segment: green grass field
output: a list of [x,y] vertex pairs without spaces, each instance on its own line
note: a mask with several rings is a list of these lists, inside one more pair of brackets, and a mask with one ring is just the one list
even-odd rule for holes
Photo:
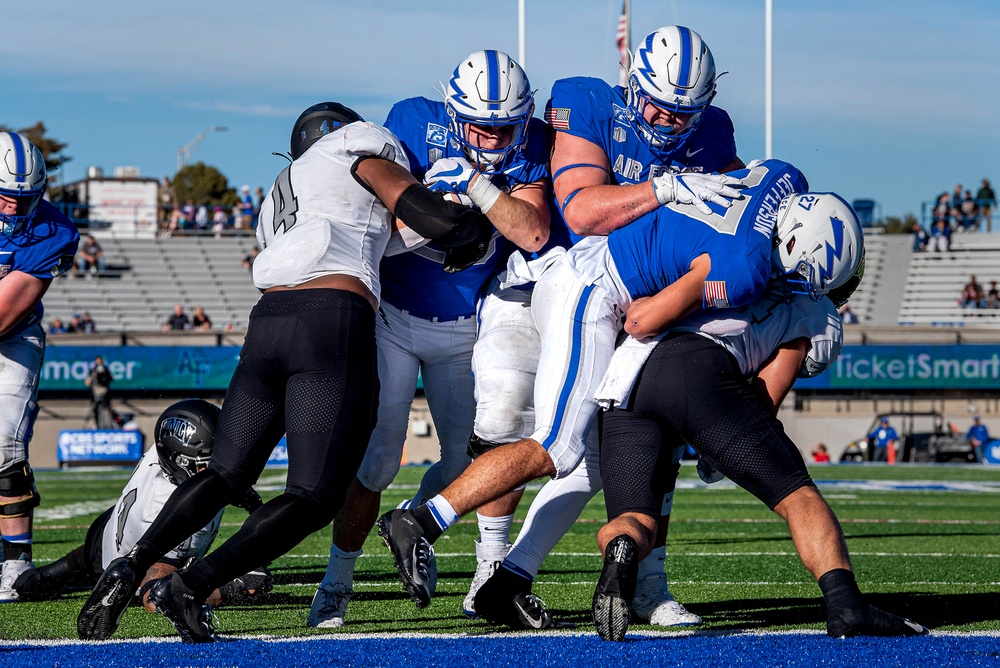
[[[843,524],[861,588],[875,604],[940,630],[961,631],[1000,630],[1000,467],[901,466],[895,467],[827,466],[810,470]],[[726,482],[708,488],[697,481],[692,465],[684,465],[675,502],[667,556],[672,593],[691,610],[703,616],[707,630],[758,630],[823,629],[824,617],[818,589],[797,558],[783,522],[748,494]],[[373,531],[360,560],[346,628],[339,630],[314,630],[304,626],[311,598],[326,567],[330,530],[317,533],[271,566],[277,584],[266,600],[252,607],[218,608],[219,632],[292,636],[319,633],[477,633],[492,630],[481,621],[465,619],[460,607],[475,565],[473,542],[478,530],[473,516],[454,527],[437,542],[439,578],[437,594],[430,607],[420,611],[404,596],[388,553]],[[37,472],[43,503],[36,520],[35,561],[47,564],[82,543],[88,524],[116,499],[130,471]],[[557,617],[577,623],[579,630],[591,631],[590,602],[601,564],[593,536],[605,518],[600,495],[545,563],[534,588]],[[0,640],[76,638],[76,616],[87,592],[79,590],[53,602],[0,605]],[[115,637],[173,636],[173,629],[164,618],[131,607]],[[394,486],[382,496],[385,510],[412,494],[424,467],[403,468]],[[266,500],[280,492],[283,473],[266,471],[257,487]],[[217,544],[233,533],[246,516],[242,510],[228,508]],[[514,531],[539,486],[534,484],[525,496]],[[866,481],[861,485],[847,485],[845,481]],[[635,624],[631,630],[652,629]]]

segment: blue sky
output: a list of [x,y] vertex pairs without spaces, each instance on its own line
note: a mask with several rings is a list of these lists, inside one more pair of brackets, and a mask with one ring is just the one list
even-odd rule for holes
[[[270,151],[286,150],[291,123],[303,108],[326,99],[344,102],[370,120],[382,122],[393,101],[416,95],[437,96],[435,89],[466,53],[488,47],[517,54],[517,0],[466,3],[387,0],[363,3],[336,0],[136,2],[132,0],[52,1],[20,4],[6,15],[0,57],[6,65],[0,92],[0,122],[18,128],[43,120],[53,136],[69,144],[63,180],[81,179],[88,166],[139,166],[143,176],[161,177],[176,172],[177,150],[210,125],[228,129],[208,135],[193,158],[218,167],[234,185],[268,186],[284,163]],[[801,2],[774,0],[774,155],[802,168],[814,190],[833,190],[850,199],[868,196],[879,201],[885,215],[919,214],[921,203],[960,183],[975,190],[984,176],[1000,184],[1000,49],[1000,4],[994,0]],[[722,77],[716,102],[733,116],[740,156],[748,161],[764,153],[764,0],[633,0],[632,44],[660,25],[679,23],[699,31],[712,50]],[[527,0],[527,45],[525,66],[542,110],[554,79],[580,74],[618,80],[614,31],[621,0]]]

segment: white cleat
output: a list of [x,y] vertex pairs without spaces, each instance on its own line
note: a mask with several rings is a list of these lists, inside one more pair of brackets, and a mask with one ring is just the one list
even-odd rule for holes
[[474,604],[476,594],[482,586],[495,572],[511,549],[512,545],[508,544],[504,546],[483,546],[480,540],[476,538],[475,545],[477,560],[477,568],[471,583],[470,589],[462,604],[462,610],[464,614],[470,617],[476,616]]
[[20,559],[18,560],[4,560],[2,566],[2,571],[0,571],[0,603],[16,602],[20,600],[20,596],[14,588],[14,584],[20,575],[33,567],[33,564],[26,560]]
[[701,617],[686,610],[683,605],[677,602],[669,592],[667,579],[664,572],[639,579],[632,605],[633,611],[636,617],[655,626],[676,627],[697,626],[702,623]]
[[323,582],[315,593],[307,621],[307,626],[317,628],[339,628],[345,625],[346,612],[348,603],[353,595],[354,591],[342,582],[333,583]]

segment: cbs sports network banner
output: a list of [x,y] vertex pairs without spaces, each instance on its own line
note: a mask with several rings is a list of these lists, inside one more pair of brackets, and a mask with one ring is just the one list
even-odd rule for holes
[[819,377],[797,380],[795,389],[843,389],[850,390],[873,389],[959,389],[968,390],[1000,388],[1000,346],[965,344],[961,345],[844,345],[838,360]]

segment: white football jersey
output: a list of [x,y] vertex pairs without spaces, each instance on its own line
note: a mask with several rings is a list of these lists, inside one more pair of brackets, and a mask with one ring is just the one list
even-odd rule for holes
[[[102,565],[105,569],[112,560],[127,555],[159,514],[167,500],[176,488],[160,467],[156,447],[151,447],[144,454],[124,489],[104,530],[102,546]],[[220,527],[224,511],[220,511],[210,523],[166,554],[165,558],[175,559],[183,561],[191,558],[200,559],[204,557],[212,543]]]
[[798,338],[807,338],[812,342],[799,375],[803,378],[821,374],[839,355],[843,341],[843,330],[841,318],[830,300],[814,301],[804,294],[787,295],[780,283],[772,283],[765,296],[753,304],[737,309],[697,311],[671,330],[691,331],[712,339],[732,353],[739,363],[742,372],[749,375],[757,372],[780,345]]
[[262,290],[277,286],[295,286],[324,275],[339,274],[358,277],[378,299],[380,295],[378,268],[390,236],[391,213],[381,201],[354,177],[351,169],[361,156],[380,156],[409,169],[408,159],[397,138],[383,127],[368,122],[354,122],[321,138],[295,161],[281,172],[262,204],[256,234],[262,250],[254,262],[252,272],[255,286]]

